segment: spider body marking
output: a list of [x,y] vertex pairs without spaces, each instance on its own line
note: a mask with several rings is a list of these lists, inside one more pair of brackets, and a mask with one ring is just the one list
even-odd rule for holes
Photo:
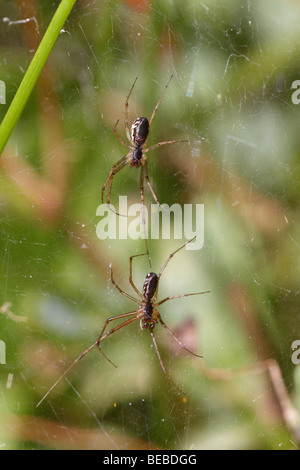
[[144,299],[142,303],[140,308],[143,313],[143,315],[140,320],[140,326],[142,330],[149,328],[149,327],[153,329],[157,321],[157,316],[155,308],[154,309],[152,300],[154,296],[157,289],[158,283],[158,276],[153,272],[147,274],[144,281],[143,288],[143,295]]
[[137,147],[141,147],[145,143],[149,133],[149,122],[147,118],[145,117],[136,118],[131,127],[131,138],[133,142]]
[[148,137],[149,131],[149,122],[146,117],[136,118],[131,127],[131,138],[135,146],[135,147],[132,151],[132,156],[129,160],[130,167],[139,167],[144,164],[145,159],[142,159],[143,155],[143,145]]
[[145,298],[147,301],[151,301],[156,291],[158,284],[158,276],[154,273],[150,273],[149,272],[145,278],[143,286],[143,294]]

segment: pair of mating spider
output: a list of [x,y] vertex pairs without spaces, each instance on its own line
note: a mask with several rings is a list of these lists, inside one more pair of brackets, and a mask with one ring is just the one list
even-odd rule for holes
[[[170,381],[179,391],[183,393],[181,389],[177,386],[168,374],[162,360],[154,333],[154,329],[157,323],[160,323],[180,346],[180,347],[196,357],[202,357],[189,350],[171,330],[167,326],[162,319],[157,309],[162,304],[172,299],[204,294],[209,291],[184,294],[166,297],[157,303],[157,294],[159,282],[162,275],[169,262],[174,255],[193,240],[190,240],[171,253],[164,264],[158,275],[152,272],[147,274],[144,281],[142,294],[133,282],[132,269],[133,259],[140,256],[149,255],[148,248],[146,253],[134,255],[130,257],[130,267],[129,282],[133,289],[140,299],[136,298],[122,290],[116,283],[113,278],[112,266],[110,268],[111,282],[123,296],[138,304],[137,310],[108,318],[105,322],[98,339],[73,361],[73,362],[46,393],[37,405],[38,407],[42,402],[74,366],[81,359],[93,349],[97,347],[100,352],[109,362],[115,366],[112,362],[104,353],[100,347],[100,343],[106,338],[117,331],[135,321],[140,319],[140,328],[143,330],[148,329],[152,338],[155,349],[163,372]],[[145,117],[137,118],[133,123],[131,127],[131,132],[129,135],[128,118],[128,101],[137,79],[133,83],[125,104],[125,128],[128,139],[132,144],[127,146],[130,148],[130,152],[126,155],[113,166],[102,188],[102,203],[103,201],[103,194],[109,182],[109,186],[107,200],[107,205],[110,205],[110,199],[113,179],[116,173],[120,171],[127,163],[132,167],[141,167],[140,182],[141,203],[143,206],[144,200],[144,191],[143,182],[145,178],[156,203],[160,205],[149,180],[147,168],[147,159],[146,152],[162,145],[180,142],[184,142],[181,140],[176,140],[161,142],[146,149],[144,148],[148,135],[150,126],[160,103],[172,77],[171,76],[151,116],[150,121]],[[107,332],[106,329],[112,321],[121,320],[125,320]],[[120,141],[123,145],[127,145],[118,134],[115,125],[114,131]]]

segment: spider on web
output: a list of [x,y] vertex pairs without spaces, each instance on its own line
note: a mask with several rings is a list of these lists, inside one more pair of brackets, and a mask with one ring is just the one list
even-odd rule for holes
[[[168,296],[157,302],[157,292],[160,279],[165,269],[173,256],[194,239],[187,242],[171,253],[165,262],[158,275],[152,272],[148,273],[145,278],[143,285],[143,292],[141,293],[135,285],[133,281],[132,270],[132,262],[134,258],[148,254],[146,253],[134,255],[130,257],[130,263],[129,282],[135,292],[141,298],[138,299],[124,291],[117,285],[113,278],[112,268],[110,265],[111,282],[121,294],[139,305],[137,310],[111,317],[106,320],[97,341],[87,348],[83,353],[79,355],[51,387],[37,405],[38,407],[56,386],[76,364],[80,360],[94,348],[97,347],[106,360],[116,367],[114,363],[106,356],[100,347],[100,343],[106,338],[117,331],[135,321],[140,319],[140,326],[141,330],[149,330],[162,370],[171,383],[182,393],[184,393],[175,383],[171,378],[167,372],[161,357],[154,332],[155,325],[160,323],[180,346],[180,347],[196,357],[201,357],[186,347],[165,323],[157,309],[162,304],[172,299],[204,294],[210,291],[183,294],[172,296]],[[127,319],[105,333],[108,324],[116,320],[125,319]]]
[[127,146],[130,150],[129,152],[113,165],[106,179],[101,191],[102,193],[102,204],[104,199],[104,193],[108,184],[108,190],[106,204],[108,207],[110,204],[112,185],[114,176],[128,164],[132,167],[141,168],[140,177],[140,185],[141,205],[143,210],[144,202],[144,179],[145,179],[156,203],[161,206],[150,182],[148,173],[147,158],[147,153],[152,150],[163,145],[172,144],[180,142],[187,142],[187,140],[172,140],[160,142],[149,147],[145,148],[151,124],[164,95],[173,76],[172,74],[164,90],[153,111],[149,121],[146,117],[138,117],[133,123],[129,132],[128,116],[129,100],[138,77],[136,77],[125,102],[125,129],[127,138],[129,143],[126,143],[119,135],[116,129],[119,121],[117,121],[113,130],[122,145]]

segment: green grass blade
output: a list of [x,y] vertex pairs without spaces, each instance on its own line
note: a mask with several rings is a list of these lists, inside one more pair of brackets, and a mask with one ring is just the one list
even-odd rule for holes
[[0,155],[1,155],[10,136],[21,115],[48,57],[67,18],[77,0],[62,0],[54,15],[44,36],[31,62],[4,118],[0,127]]

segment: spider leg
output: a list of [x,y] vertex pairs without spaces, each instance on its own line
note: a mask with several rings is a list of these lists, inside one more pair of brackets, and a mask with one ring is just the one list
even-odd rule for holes
[[130,257],[130,269],[129,282],[135,291],[142,299],[144,298],[140,291],[138,289],[135,285],[133,281],[132,274],[132,262],[133,258],[137,257],[142,256],[148,255],[148,253],[143,253],[141,254],[137,254]]
[[128,154],[127,155],[123,157],[116,163],[112,166],[108,176],[107,177],[104,184],[103,185],[101,191],[102,198],[102,202],[103,204],[104,192],[108,183],[112,178],[113,180],[114,175],[119,171],[121,171],[117,168],[121,166],[120,170],[121,168],[122,170],[124,162],[126,161]]
[[[87,354],[95,347],[97,347],[101,353],[110,363],[116,367],[114,363],[110,361],[100,348],[99,343],[108,336],[119,329],[137,319],[140,317],[140,314],[135,311],[115,316],[108,319],[106,321],[99,337],[97,341],[94,343],[75,359],[69,367],[65,371],[56,381],[42,398],[35,407],[38,407],[51,392],[76,364],[81,359]],[[103,336],[103,334],[107,326],[110,321],[126,317],[135,314],[135,317],[128,320],[122,323],[108,332]]]
[[[110,202],[111,192],[113,180],[114,176],[125,167],[128,162],[128,156],[130,152],[123,157],[115,164],[112,167],[107,178],[106,179],[104,185],[102,186],[101,193],[101,199],[103,204],[104,195],[104,192],[106,188],[108,183],[109,183],[106,205],[110,206]],[[120,214],[115,211],[110,207],[109,208],[118,215],[127,216],[124,214]]]
[[[130,312],[112,317],[108,318],[105,323],[102,330],[96,343],[95,343],[100,351],[102,352],[102,351],[99,346],[100,342],[102,341],[109,336],[123,327],[140,318],[141,314],[137,311],[132,311],[134,312]],[[111,321],[127,317],[132,315],[136,315],[134,317],[127,320],[118,325],[107,332],[107,333],[103,334],[108,325]]]
[[186,297],[195,295],[199,295],[208,293],[211,291],[202,291],[204,292],[200,292],[184,294],[173,296],[169,296],[165,298],[157,303],[156,302],[156,306],[159,306],[165,302],[169,300],[174,299]]
[[151,264],[151,260],[148,247],[148,243],[147,238],[148,240],[148,234],[146,230],[144,203],[144,166],[141,166],[140,179],[140,187],[141,207],[141,211],[142,223],[144,231],[146,250],[147,254],[150,268],[152,267]]
[[152,121],[160,104],[165,93],[171,80],[173,76],[172,74],[170,78],[171,79],[169,79],[161,96],[158,101],[158,102],[153,111],[151,117],[149,121],[149,126],[151,126]]
[[127,215],[125,214],[121,214],[113,209],[111,208],[110,203],[111,191],[112,189],[113,179],[116,173],[117,173],[125,167],[127,163],[127,161],[125,161],[111,174],[111,178],[110,178],[108,191],[106,204],[112,212],[114,212],[116,215],[121,216],[127,217]]
[[[120,329],[138,319],[142,316],[142,312],[141,314],[138,309],[137,311],[130,312],[112,317],[108,318],[105,323],[98,339],[96,343],[96,345],[99,350],[104,356],[106,358],[107,358],[105,354],[103,352],[99,345],[101,341],[102,341],[109,336]],[[110,330],[104,335],[104,332],[107,326],[111,321],[127,317],[132,315],[134,315],[134,317],[127,320],[118,325]],[[112,361],[108,359],[109,362],[116,367],[117,367]]]
[[116,283],[113,278],[113,274],[112,267],[110,264],[110,279],[113,285],[117,288],[120,293],[128,298],[133,301],[139,304],[140,304],[140,301],[135,298],[121,289]]
[[118,119],[113,129],[113,131],[119,140],[121,144],[130,148],[130,145],[124,142],[122,138],[119,135],[116,129],[119,121]]
[[161,276],[166,267],[171,259],[176,253],[182,249],[189,243],[197,237],[192,237],[194,238],[190,240],[185,243],[172,253],[171,253],[166,261],[163,266],[158,276],[159,280]]
[[159,202],[151,184],[149,178],[148,171],[148,167],[147,160],[146,160],[144,165],[145,171],[145,178],[149,188],[156,203],[157,204],[164,210],[168,212],[166,208]]
[[159,313],[157,311],[157,317],[162,326],[169,332],[171,336],[175,339],[182,349],[186,350],[189,353],[197,357],[198,357],[202,358],[203,356],[196,354],[186,347],[185,346],[180,340],[167,326],[162,319]]
[[152,150],[156,148],[164,145],[177,143],[184,142],[188,142],[188,140],[169,140],[171,141],[166,141],[158,143],[152,146],[151,146],[144,150],[145,153]]
[[82,358],[96,346],[97,346],[97,342],[96,342],[93,344],[82,353],[81,355],[76,358],[73,362],[57,380],[51,387],[38,403],[36,406],[37,407],[39,406],[50,393],[58,384],[67,374],[80,359]]
[[132,86],[127,97],[125,104],[125,127],[126,135],[128,139],[128,141],[134,144],[134,143],[131,138],[129,129],[128,120],[128,102],[131,95],[133,89],[137,80],[137,77],[136,77]]
[[160,354],[156,340],[153,330],[154,327],[152,327],[151,329],[150,327],[150,332],[156,351],[157,355],[159,359],[161,367],[163,371],[163,372],[169,380],[180,392],[184,394],[184,393],[175,383],[168,374],[165,367]]

